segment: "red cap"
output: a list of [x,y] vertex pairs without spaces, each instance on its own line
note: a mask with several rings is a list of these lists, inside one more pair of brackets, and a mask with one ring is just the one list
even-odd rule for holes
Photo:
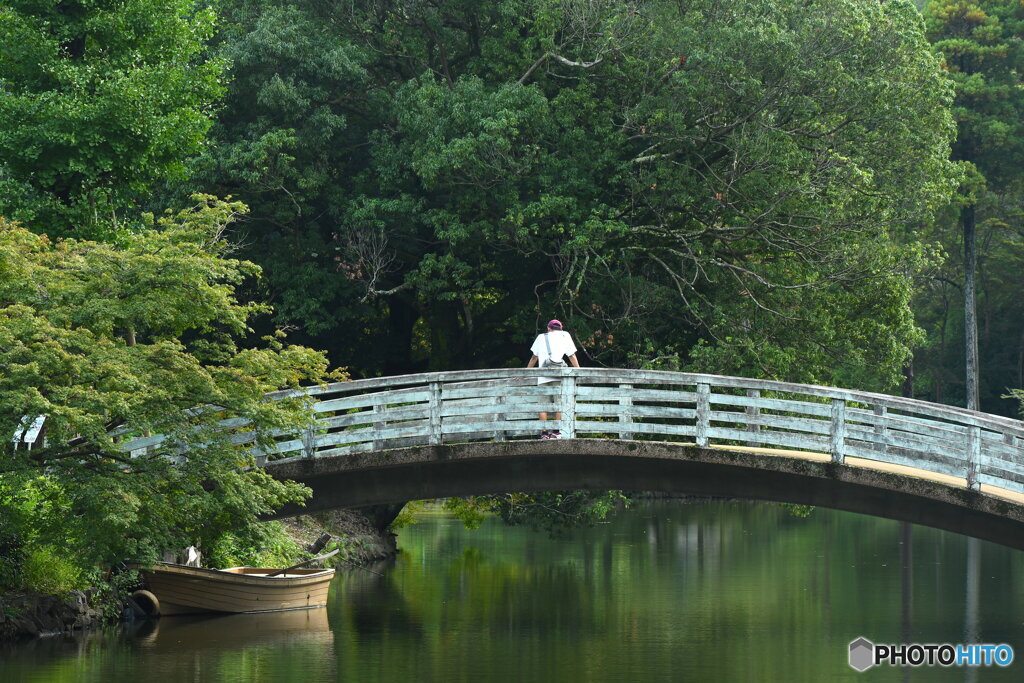
[[561,322],[557,319],[553,319],[547,323],[547,327],[549,328],[561,330],[563,326]]

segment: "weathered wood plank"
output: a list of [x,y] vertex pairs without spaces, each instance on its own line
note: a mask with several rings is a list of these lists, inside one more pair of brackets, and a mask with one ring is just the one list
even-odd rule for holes
[[1002,450],[988,449],[983,445],[980,451],[980,462],[984,468],[984,463],[989,462],[995,467],[1019,467],[1024,468],[1024,457],[1019,453],[1008,453]]
[[970,490],[978,490],[980,486],[978,479],[978,467],[980,456],[980,447],[981,443],[980,430],[977,426],[973,426],[969,428],[967,438],[967,485]]
[[532,384],[512,384],[506,383],[505,385],[491,388],[465,388],[450,390],[450,385],[445,385],[445,402],[475,399],[482,399],[500,397],[528,396],[535,393],[539,390],[544,390],[551,386],[555,386],[555,383],[538,385],[534,379]]
[[830,452],[833,462],[841,464],[844,460],[844,449],[846,437],[846,425],[845,421],[846,405],[846,401],[842,399],[833,399],[832,404],[830,432]]
[[[825,435],[829,435],[830,425],[829,420],[777,415],[768,413],[761,413],[758,417],[758,423],[762,429],[768,429]],[[720,411],[712,411],[709,416],[712,422],[722,422],[742,424],[745,417],[744,413],[728,413]]]
[[696,442],[699,447],[707,447],[708,443],[709,419],[709,398],[710,390],[709,385],[705,383],[697,384],[696,423]]
[[908,415],[890,413],[885,406],[878,406],[874,409],[881,412],[868,411],[847,408],[847,422],[875,426],[879,426],[885,429],[898,430],[915,433],[933,433],[947,439],[959,439],[966,433],[967,427],[942,421]]
[[[762,430],[759,435],[765,447],[777,446],[786,449],[790,448],[808,450],[820,453],[828,453],[829,441],[826,436],[816,436],[794,432]],[[708,436],[716,442],[726,440],[731,441],[744,442],[748,435],[745,429],[737,429],[713,426],[708,429]]]
[[[643,421],[655,418],[668,419],[694,419],[697,411],[693,408],[660,407],[644,405],[634,405],[629,408],[633,421]],[[617,419],[622,415],[620,405],[577,403],[576,410],[577,418],[586,417],[605,417]]]
[[[964,460],[965,452],[962,441],[952,441],[925,434],[912,434],[905,432],[889,431],[887,435],[887,443],[892,446],[897,446],[906,450],[913,450],[923,454],[930,453]],[[875,432],[873,428],[868,428],[857,425],[847,425],[847,431],[849,439],[875,445]],[[875,459],[884,460],[882,456],[876,453]]]
[[847,457],[854,457],[897,465],[900,465],[960,478],[964,478],[966,472],[961,464],[951,463],[944,460],[937,460],[923,461],[917,458],[914,452],[893,447],[887,459],[883,461],[878,458],[876,452],[872,449],[847,444]]
[[354,413],[349,413],[322,418],[317,422],[324,428],[342,428],[357,425],[371,424],[382,419],[387,422],[399,422],[414,419],[423,419],[428,417],[429,404],[417,404],[410,406],[405,406],[398,408],[383,408],[379,414],[370,409]]
[[756,408],[759,412],[772,411],[802,415],[822,417],[829,417],[831,409],[827,403],[811,403],[779,398],[725,395],[712,393],[709,400],[712,405],[723,405],[751,408]]
[[[632,440],[634,434],[627,426],[632,423],[635,414],[633,408],[633,397],[631,393],[632,388],[632,384],[618,384],[619,396],[619,412],[617,416],[621,426],[619,433],[619,438],[623,440]],[[592,413],[584,407],[585,403],[577,406],[577,418],[581,415],[590,415]],[[587,387],[578,387],[577,392],[581,389]]]
[[988,457],[982,453],[979,460],[979,477],[983,474],[995,476],[1004,476],[1009,479],[1016,480],[1024,480],[1024,462],[1002,460]]
[[[465,400],[453,403],[446,400],[440,408],[442,417],[493,412],[496,401],[492,399],[477,399]],[[559,396],[559,393],[549,392],[545,394],[527,397],[513,397],[505,402],[509,410],[522,411],[535,409],[539,406],[546,405],[550,408],[551,404],[550,400],[545,400],[545,396]]]
[[441,444],[443,440],[441,407],[442,403],[442,387],[441,382],[430,382],[429,413],[429,436],[428,443],[432,445]]
[[1024,493],[1024,481],[997,477],[980,473],[979,478],[979,484],[985,484],[998,487],[1013,492],[1020,493]]
[[[493,433],[494,440],[500,442],[506,440],[506,431],[497,427]],[[496,413],[493,421],[496,423],[500,423],[506,421],[506,413],[502,412]],[[501,394],[494,399],[499,409],[505,406],[506,397]]]
[[346,411],[359,408],[371,408],[375,405],[392,405],[408,403],[424,403],[429,401],[429,389],[417,387],[413,389],[405,390],[387,391],[349,396],[315,404],[315,408],[319,413]]
[[883,405],[874,405],[872,412],[872,417],[874,418],[873,429],[874,450],[882,454],[883,459],[888,446],[888,429],[884,422],[887,416],[887,408]]
[[[745,414],[747,425],[747,431],[756,436],[760,430],[761,424],[760,420],[761,404],[760,405],[761,396],[760,391],[756,389],[747,389],[745,398],[751,402],[745,406]],[[745,444],[750,447],[759,447],[762,443],[754,437]]]
[[[696,393],[692,391],[652,389],[634,389],[628,393],[634,404],[641,402],[685,403],[692,404],[696,403]],[[622,394],[618,387],[598,387],[582,385],[577,388],[578,399],[586,401],[604,401],[617,403]]]
[[576,408],[576,379],[570,375],[561,379],[561,393],[560,397],[562,417],[559,428],[563,438],[575,438]]

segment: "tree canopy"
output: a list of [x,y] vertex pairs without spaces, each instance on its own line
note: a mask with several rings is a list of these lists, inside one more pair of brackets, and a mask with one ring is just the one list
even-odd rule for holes
[[249,257],[265,265],[279,320],[300,327],[300,335],[368,373],[499,365],[515,361],[541,321],[555,313],[570,323],[591,362],[622,364],[662,361],[704,370],[743,372],[795,380],[856,381],[859,386],[891,386],[918,335],[909,310],[908,275],[921,267],[922,251],[914,239],[898,243],[891,234],[926,219],[950,195],[957,174],[947,154],[955,130],[948,109],[953,91],[924,38],[920,15],[910,2],[732,0],[697,3],[527,0],[415,3],[388,0],[347,4],[230,0],[219,45],[235,77],[209,147],[196,166],[195,183],[217,193],[244,196],[254,208],[240,228]]
[[[52,241],[11,223],[0,223],[0,401],[0,434],[15,434],[24,416],[46,415],[47,446],[31,450],[15,449],[8,435],[0,444],[0,514],[15,517],[23,505],[32,508],[26,533],[38,543],[66,547],[84,566],[125,558],[150,558],[162,550],[204,541],[208,545],[227,529],[242,535],[260,514],[305,497],[304,487],[274,480],[252,464],[247,445],[232,440],[235,424],[265,442],[275,429],[300,430],[312,413],[297,399],[267,401],[265,393],[324,378],[327,362],[322,354],[273,339],[243,347],[251,316],[268,311],[264,305],[238,303],[233,292],[239,283],[261,272],[254,264],[230,258],[223,231],[243,206],[202,197],[192,209],[159,219],[151,229],[125,236],[117,246],[81,240]],[[168,437],[145,451],[127,453],[118,445],[128,437],[152,434]]]
[[935,51],[941,55],[957,91],[953,109],[959,132],[952,147],[954,159],[972,163],[987,182],[998,188],[1019,181],[1020,167],[1024,157],[1024,93],[1021,88],[1021,76],[1024,66],[1024,8],[1014,0],[932,0],[924,8],[928,37],[933,42]]
[[0,214],[52,235],[91,238],[113,234],[121,223],[132,223],[138,218],[132,207],[145,202],[155,185],[183,176],[185,159],[199,151],[212,121],[213,105],[223,91],[220,81],[224,64],[201,54],[213,32],[215,13],[188,0],[10,0],[0,7],[0,170]]

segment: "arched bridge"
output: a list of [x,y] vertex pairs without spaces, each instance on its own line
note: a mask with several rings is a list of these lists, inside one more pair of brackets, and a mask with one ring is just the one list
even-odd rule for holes
[[[474,494],[583,488],[664,492],[801,503],[859,512],[934,526],[1024,549],[1024,422],[900,397],[818,386],[689,373],[593,368],[519,369],[459,371],[357,380],[308,389],[320,419],[302,435],[282,435],[273,452],[257,453],[257,461],[275,476],[305,482],[315,493],[307,508],[283,510],[281,516],[305,511]],[[561,409],[561,440],[540,440],[539,412]]]

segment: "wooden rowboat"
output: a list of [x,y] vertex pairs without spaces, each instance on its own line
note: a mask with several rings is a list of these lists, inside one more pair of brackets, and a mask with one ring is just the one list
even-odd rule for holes
[[288,568],[283,574],[281,569],[241,567],[220,570],[199,568],[167,563],[156,563],[152,565],[136,565],[148,587],[148,591],[138,591],[134,596],[138,602],[144,603],[144,610],[154,615],[167,615],[209,613],[243,613],[304,609],[325,606],[329,585],[335,573],[335,569],[306,569]]

